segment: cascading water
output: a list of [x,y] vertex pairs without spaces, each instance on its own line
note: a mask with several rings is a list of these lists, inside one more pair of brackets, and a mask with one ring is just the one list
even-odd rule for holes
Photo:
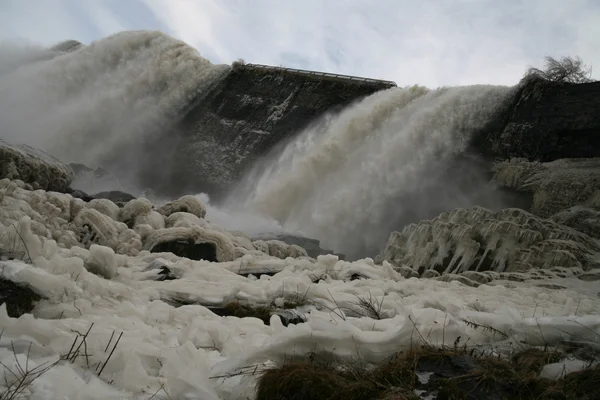
[[[431,90],[416,87],[382,91],[350,106],[337,115],[330,115],[298,136],[273,159],[264,160],[229,197],[225,210],[235,211],[235,220],[256,221],[254,213],[267,217],[261,226],[280,228],[276,220],[285,230],[320,239],[324,246],[354,257],[373,255],[382,248],[390,232],[406,223],[432,217],[443,211],[475,204],[497,209],[503,201],[487,189],[484,174],[470,162],[453,157],[464,150],[471,133],[483,125],[512,89],[504,87],[478,86]],[[168,165],[156,165],[157,154],[166,163],[178,150],[176,139],[160,131],[163,126],[173,127],[173,119],[195,104],[228,73],[230,66],[212,64],[187,45],[159,32],[138,31],[121,33],[66,53],[32,47],[0,47],[0,137],[39,148],[66,162],[80,162],[109,169],[119,177],[118,189],[129,191],[128,178],[134,184],[140,170],[153,179]]]
[[474,168],[472,162],[455,157],[466,148],[471,133],[485,124],[511,92],[512,88],[492,86],[470,86],[430,90],[420,87],[396,88],[376,93],[349,107],[320,127],[303,132],[264,167],[249,174],[240,189],[231,194],[228,204],[252,210],[277,220],[288,230],[320,239],[326,246],[354,257],[372,254],[383,246],[390,232],[405,223],[432,217],[443,211],[480,204],[493,208],[501,207],[502,199],[488,187],[484,172]]
[[44,149],[65,162],[83,162],[93,166],[110,167],[113,162],[121,162],[117,172],[129,169],[132,175],[142,158],[143,143],[150,141],[160,126],[177,117],[192,100],[200,98],[230,70],[229,66],[212,64],[191,47],[160,32],[137,31],[120,33],[93,43],[76,51],[49,57],[50,51],[32,48],[0,47],[0,112],[0,137]]

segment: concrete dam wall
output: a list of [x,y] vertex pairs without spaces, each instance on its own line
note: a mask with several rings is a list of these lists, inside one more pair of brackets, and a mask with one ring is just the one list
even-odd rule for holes
[[[181,121],[147,146],[157,157],[151,159],[152,164],[161,166],[159,171],[152,167],[142,169],[140,179],[142,184],[164,194],[176,195],[192,192],[205,192],[215,196],[223,193],[245,173],[252,163],[275,147],[279,143],[284,142],[328,112],[334,112],[353,102],[379,91],[396,86],[395,82],[342,75],[250,64],[234,64],[229,73],[207,94],[191,103]],[[162,149],[158,153],[151,149]]]

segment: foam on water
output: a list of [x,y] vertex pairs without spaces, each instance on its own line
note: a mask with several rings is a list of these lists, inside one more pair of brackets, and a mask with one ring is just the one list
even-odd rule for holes
[[0,47],[0,63],[8,72],[0,75],[0,135],[16,142],[28,144],[47,151],[65,162],[83,162],[92,166],[110,165],[110,161],[118,160],[134,169],[142,155],[134,152],[171,118],[177,116],[191,101],[200,97],[229,70],[229,66],[212,64],[191,47],[160,32],[136,31],[119,33],[69,53],[60,53],[50,60],[33,56],[43,50],[33,48],[16,50],[16,45]]
[[325,122],[326,127],[320,126],[306,130],[293,141],[264,169],[251,173],[240,190],[231,195],[229,201],[276,219],[287,229],[320,239],[330,248],[352,254],[368,249],[381,248],[391,231],[398,227],[399,221],[412,222],[435,216],[439,212],[478,204],[493,208],[500,206],[497,197],[481,193],[487,181],[482,172],[464,164],[449,174],[451,158],[464,150],[472,132],[483,126],[511,92],[512,88],[492,86],[472,86],[429,90],[421,87],[397,88],[379,92],[344,110],[337,116]]

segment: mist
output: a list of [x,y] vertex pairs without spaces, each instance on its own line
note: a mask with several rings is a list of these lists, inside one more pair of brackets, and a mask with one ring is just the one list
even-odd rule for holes
[[[350,258],[373,256],[383,247],[391,231],[451,209],[476,205],[497,209],[510,205],[504,193],[488,181],[490,176],[481,162],[464,154],[472,133],[483,126],[511,93],[514,88],[498,86],[476,86],[430,89],[414,86],[382,91],[322,117],[286,143],[281,143],[259,162],[229,194],[223,203],[209,205],[209,216],[224,227],[253,234],[284,231],[321,240],[323,246],[345,254]],[[230,70],[229,65],[214,65],[185,43],[159,32],[139,31],[120,33],[84,46],[71,43],[48,49],[28,43],[6,43],[0,46],[0,138],[38,148],[67,163],[75,162],[108,170],[112,173],[100,179],[85,175],[75,180],[74,187],[93,193],[108,190],[121,190],[160,202],[169,200],[147,190],[143,183],[171,175],[169,160],[177,155],[179,135],[168,135],[190,105],[198,103]]]
[[482,206],[494,209],[504,208],[511,200],[491,182],[489,174],[481,161],[465,154],[471,135],[483,126],[513,91],[510,87],[477,85],[430,90],[424,87],[396,88],[376,93],[346,108],[338,114],[308,128],[267,161],[263,161],[245,177],[244,182],[230,194],[226,204],[255,212],[278,221],[285,229],[321,240],[324,246],[345,254],[350,258],[373,256],[384,246],[391,231],[400,229],[406,224],[429,218],[458,207]]
[[168,151],[168,149],[152,149],[148,145],[166,127],[172,125],[191,101],[200,97],[228,72],[229,66],[212,64],[191,47],[160,32],[138,31],[119,33],[70,52],[51,51],[29,44],[5,43],[0,48],[0,137],[16,143],[23,143],[46,151],[64,162],[78,162],[93,167],[102,167],[111,171],[130,187],[135,185],[139,170],[162,167],[151,165],[152,151]]

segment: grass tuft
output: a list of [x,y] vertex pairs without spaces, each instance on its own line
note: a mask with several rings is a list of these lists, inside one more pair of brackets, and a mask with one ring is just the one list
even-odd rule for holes
[[477,355],[465,348],[440,348],[424,347],[418,350],[396,354],[380,365],[370,367],[357,363],[353,365],[325,363],[315,354],[306,360],[287,363],[267,370],[259,377],[256,393],[256,400],[361,400],[365,399],[406,400],[420,399],[416,392],[437,393],[438,400],[484,400],[488,399],[505,400],[585,400],[600,399],[600,366],[591,366],[583,371],[569,374],[557,381],[542,378],[538,375],[544,365],[560,361],[563,357],[558,352],[535,349],[524,350],[507,359],[481,354]]

